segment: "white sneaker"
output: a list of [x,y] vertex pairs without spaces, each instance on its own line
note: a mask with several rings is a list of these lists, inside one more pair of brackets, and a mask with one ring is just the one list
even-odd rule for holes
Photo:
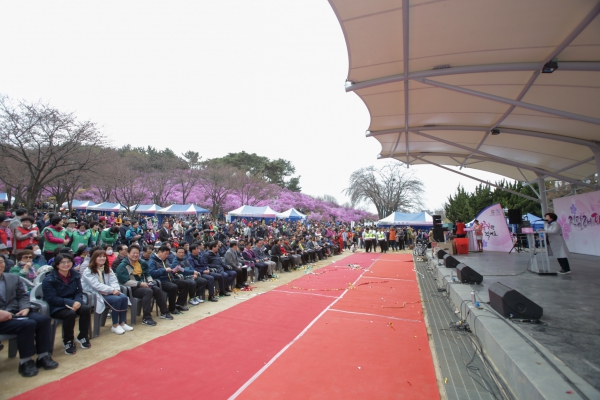
[[199,304],[194,298],[190,298],[188,302],[189,304],[194,306]]
[[122,324],[124,325],[120,325],[120,326],[125,332],[130,331],[132,331],[134,328],[126,324]]
[[196,300],[198,304],[203,303],[204,303],[204,300],[198,297],[196,297],[195,300]]
[[120,326],[116,326],[118,327],[111,327],[111,332],[112,332],[119,335],[123,334],[126,331]]

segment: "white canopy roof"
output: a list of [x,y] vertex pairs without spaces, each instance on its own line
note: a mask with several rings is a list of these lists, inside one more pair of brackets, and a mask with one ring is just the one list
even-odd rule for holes
[[235,217],[243,217],[266,218],[275,218],[277,212],[273,210],[268,206],[261,207],[257,207],[246,205],[244,205],[239,208],[229,212],[227,215]]
[[276,214],[277,218],[284,219],[306,219],[307,216],[305,214],[301,213],[294,208],[289,208],[291,209]]
[[[583,185],[600,170],[600,35],[600,2],[587,0],[495,0],[491,1],[471,0],[436,1],[424,0],[371,0],[367,1],[329,0],[341,25],[348,49],[349,67],[346,90],[356,92],[368,108],[371,120],[367,136],[374,137],[382,144],[380,158],[393,158],[409,164],[426,164],[460,166],[492,172],[529,183],[538,179],[561,180]],[[546,63],[556,61],[557,69],[552,73],[541,73]]]
[[417,213],[406,213],[394,212],[385,218],[378,221],[377,224],[379,226],[395,225],[396,226],[433,226],[433,220],[432,216],[425,212]]

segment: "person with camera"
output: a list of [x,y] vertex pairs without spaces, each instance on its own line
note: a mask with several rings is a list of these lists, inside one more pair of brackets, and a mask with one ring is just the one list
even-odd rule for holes
[[[156,252],[152,255],[148,264],[150,275],[156,280],[160,280],[163,290],[169,294],[169,312],[176,315],[183,311],[187,311],[190,309],[186,306],[188,293],[193,290],[192,286],[195,286],[195,282],[183,279],[183,275],[177,273],[184,270],[182,267],[171,268],[171,264],[168,260],[170,253],[170,247],[166,245],[161,245]],[[178,292],[173,292],[174,286]],[[175,297],[177,294],[177,300]]]
[[[156,300],[160,313],[160,318],[165,319],[172,320],[173,318],[169,311],[161,289],[156,284],[149,272],[148,264],[145,260],[140,258],[140,248],[136,245],[132,245],[128,250],[128,256],[117,266],[116,275],[118,280],[121,285],[132,287],[132,296],[142,300],[142,305],[143,315],[142,324],[149,326],[155,326],[156,324],[152,317],[152,299]],[[173,287],[170,292],[167,290],[167,297],[172,298],[177,296],[177,287]]]
[[[176,251],[176,255],[175,260],[171,266],[175,271],[180,267],[183,269],[180,273],[188,280],[194,281],[196,283],[190,287],[189,296],[189,304],[194,306],[204,302],[204,295],[206,287],[208,284],[208,280],[201,276],[201,274],[193,268],[186,256],[185,248],[179,247]],[[212,280],[213,286],[214,284],[214,280]]]

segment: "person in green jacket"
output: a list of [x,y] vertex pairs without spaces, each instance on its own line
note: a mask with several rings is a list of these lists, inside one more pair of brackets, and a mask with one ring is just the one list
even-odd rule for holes
[[94,221],[90,223],[90,236],[88,246],[89,247],[91,248],[100,245],[100,236],[99,223],[96,221]]
[[112,228],[107,228],[102,230],[100,237],[101,244],[108,246],[114,246],[114,243],[118,240],[119,234],[119,228],[117,227],[110,227]]
[[71,238],[71,242],[70,246],[73,251],[76,252],[78,251],[80,247],[88,247],[89,241],[91,234],[88,229],[87,223],[81,221],[78,225],[78,229],[74,231],[70,234]]
[[43,249],[44,257],[48,260],[54,257],[54,252],[57,248],[62,247],[68,244],[70,240],[67,236],[67,232],[63,227],[63,219],[59,216],[54,216],[51,220],[49,226],[43,229],[42,234],[44,238],[44,245]]
[[131,287],[133,296],[142,300],[143,315],[142,324],[149,326],[155,326],[156,322],[152,319],[152,299],[154,298],[157,303],[160,310],[160,318],[172,320],[173,318],[169,312],[163,292],[156,284],[149,272],[148,265],[145,260],[140,258],[140,247],[134,244],[128,248],[128,254],[119,265],[116,270],[117,279],[121,285]]

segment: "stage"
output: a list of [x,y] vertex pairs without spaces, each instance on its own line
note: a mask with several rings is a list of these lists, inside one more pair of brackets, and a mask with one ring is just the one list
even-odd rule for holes
[[[430,259],[428,263],[417,263],[422,272],[432,275],[437,279],[437,287],[445,289],[442,293],[448,297],[460,316],[468,321],[471,329],[481,341],[485,353],[517,398],[600,398],[600,321],[596,317],[596,305],[600,304],[600,257],[572,254],[570,261],[572,274],[542,277],[527,270],[531,254],[525,251],[520,253],[509,253],[487,252],[453,256],[485,277],[482,285],[468,285],[452,281],[452,276],[456,277],[455,269],[447,269],[438,265],[437,258]],[[543,324],[520,323],[498,318],[489,305],[488,287],[495,282],[500,282],[518,291],[544,309]],[[477,294],[477,300],[483,305],[481,310],[472,308],[470,293],[473,288]],[[559,268],[555,259],[551,259],[551,269],[556,272]]]

